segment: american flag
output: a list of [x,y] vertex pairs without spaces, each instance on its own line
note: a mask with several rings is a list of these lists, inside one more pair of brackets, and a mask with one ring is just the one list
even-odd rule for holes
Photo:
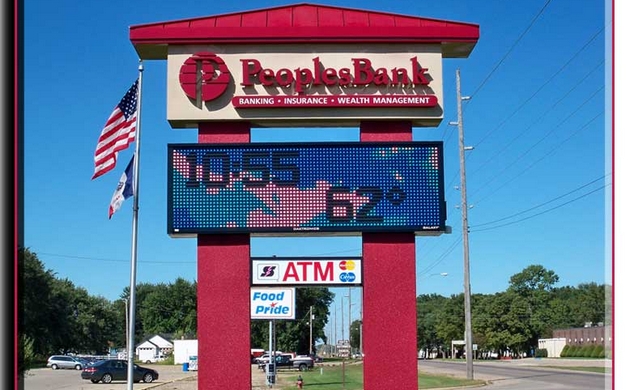
[[95,171],[92,180],[108,172],[114,168],[116,164],[118,151],[126,149],[135,139],[137,117],[138,81],[137,79],[117,105],[107,121],[100,135],[94,156],[95,166]]

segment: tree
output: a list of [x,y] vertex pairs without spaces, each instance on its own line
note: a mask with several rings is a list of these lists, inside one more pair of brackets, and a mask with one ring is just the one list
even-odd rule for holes
[[510,285],[509,288],[521,296],[525,296],[532,293],[534,291],[545,291],[550,292],[552,287],[559,281],[559,277],[553,271],[545,269],[542,265],[530,265],[520,272],[512,276],[509,281]]
[[443,346],[450,345],[450,340],[447,341],[438,335],[438,319],[443,308],[448,299],[442,296],[435,294],[429,295],[421,295],[417,297],[417,346],[418,350],[432,350],[435,348],[442,349]]
[[20,300],[22,310],[20,314],[21,334],[34,355],[44,359],[50,354],[71,352],[84,353],[104,353],[118,331],[125,330],[116,319],[113,304],[104,298],[90,296],[84,288],[76,287],[69,279],[58,279],[51,270],[46,270],[42,262],[29,249],[21,249],[18,253],[18,261],[22,271],[21,276]]
[[510,277],[510,286],[507,292],[513,292],[521,299],[526,311],[524,314],[527,317],[522,321],[527,321],[528,328],[525,333],[528,338],[526,345],[521,347],[526,351],[532,351],[536,349],[539,338],[550,331],[549,326],[553,317],[551,310],[551,294],[553,286],[560,280],[554,271],[548,270],[540,265],[530,265],[521,272]]
[[360,320],[355,320],[351,323],[350,328],[350,344],[353,349],[359,350],[361,345],[361,331],[362,321]]
[[512,291],[495,294],[492,299],[486,300],[483,311],[478,312],[478,316],[473,318],[476,324],[477,332],[485,335],[485,343],[487,349],[501,352],[506,351],[517,352],[526,350],[528,341],[531,337],[528,321],[530,315],[528,303],[521,299],[519,295]]
[[33,339],[29,337],[22,334],[19,339],[19,349],[20,353],[18,359],[18,374],[21,378],[32,367],[35,359],[35,354],[33,348]]
[[192,283],[187,281],[182,278],[177,278],[174,283],[166,284],[162,283],[158,285],[144,297],[142,303],[138,305],[138,311],[141,315],[143,326],[144,336],[155,334],[164,333],[178,336],[195,337],[197,332],[197,317],[196,306],[197,302],[196,287],[196,283]]
[[54,330],[50,326],[51,322],[55,322],[56,313],[51,305],[53,301],[52,285],[55,278],[54,273],[50,270],[46,270],[42,262],[38,259],[36,254],[25,248],[19,248],[18,253],[18,266],[20,271],[19,290],[19,298],[21,309],[18,320],[21,332],[24,337],[32,340],[32,350],[35,355],[46,356],[53,352],[53,348],[50,342],[54,336]]
[[444,341],[446,350],[450,350],[451,342],[453,340],[459,340],[463,339],[465,331],[464,310],[464,293],[461,294],[453,295],[445,301],[441,309],[437,313],[435,323],[436,330],[435,333],[437,339]]
[[[138,283],[136,286],[135,302],[136,302],[135,308],[134,335],[134,345],[140,342],[146,334],[143,324],[143,315],[144,311],[139,309],[143,307],[144,302],[148,295],[155,291],[158,287],[154,284],[146,283]],[[131,307],[129,307],[130,291],[129,287],[125,287],[120,295],[123,306],[127,300],[128,310],[131,311]],[[126,341],[125,343],[121,345],[126,345]]]

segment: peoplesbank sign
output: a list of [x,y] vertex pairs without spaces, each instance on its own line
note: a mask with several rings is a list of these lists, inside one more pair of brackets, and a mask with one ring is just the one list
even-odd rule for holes
[[320,47],[321,51],[300,52],[298,47],[283,47],[284,53],[271,53],[268,48],[256,51],[252,48],[241,53],[232,53],[217,47],[199,47],[193,52],[169,54],[168,119],[174,127],[187,127],[202,121],[249,120],[255,125],[266,126],[281,122],[285,126],[292,121],[303,124],[323,122],[339,125],[355,126],[362,119],[410,119],[417,125],[437,125],[442,118],[441,54],[439,46],[415,45],[418,50],[390,53],[378,45],[358,53],[339,51],[339,46],[314,45]]

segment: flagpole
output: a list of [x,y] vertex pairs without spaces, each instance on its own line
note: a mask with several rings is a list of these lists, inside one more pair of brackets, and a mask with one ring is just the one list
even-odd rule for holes
[[133,207],[132,230],[131,266],[129,308],[129,330],[127,344],[128,369],[127,374],[127,390],[133,390],[134,356],[135,315],[136,303],[136,280],[137,246],[138,214],[139,187],[140,142],[141,128],[141,100],[142,92],[143,64],[141,59],[138,68],[139,73],[138,82],[137,114],[136,123],[134,163],[133,172],[134,172],[133,189]]

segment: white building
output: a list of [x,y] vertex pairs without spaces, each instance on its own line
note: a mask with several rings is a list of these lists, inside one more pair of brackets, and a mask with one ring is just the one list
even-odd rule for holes
[[135,353],[139,361],[146,363],[154,363],[163,360],[165,356],[172,353],[174,347],[172,342],[159,335],[155,335],[140,343],[136,348]]
[[538,339],[538,348],[547,350],[548,357],[552,358],[556,358],[560,357],[561,352],[566,344],[566,338],[550,338],[546,339]]
[[189,358],[192,356],[198,356],[198,340],[194,339],[189,340],[174,340],[174,364],[181,364],[189,362]]

